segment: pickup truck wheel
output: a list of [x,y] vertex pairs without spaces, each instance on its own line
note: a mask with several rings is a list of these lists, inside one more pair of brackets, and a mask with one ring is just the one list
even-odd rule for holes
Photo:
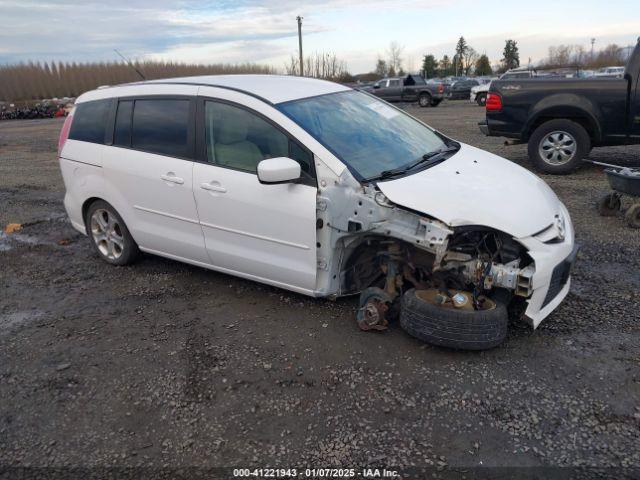
[[418,99],[418,103],[420,107],[428,107],[432,105],[432,100],[431,95],[430,95],[426,93],[421,93]]
[[501,344],[507,336],[508,315],[505,303],[497,299],[487,299],[484,310],[465,310],[452,307],[447,308],[429,301],[429,291],[410,289],[401,299],[400,326],[410,335],[431,344],[457,349],[474,350],[482,350],[492,348]]
[[531,136],[528,143],[528,154],[535,167],[544,172],[552,174],[568,174],[580,167],[582,159],[587,155],[591,147],[590,137],[584,128],[576,122],[564,119],[557,119],[545,122],[536,129]]
[[485,106],[486,104],[486,102],[487,94],[483,92],[482,93],[478,93],[476,96],[476,101],[479,106]]

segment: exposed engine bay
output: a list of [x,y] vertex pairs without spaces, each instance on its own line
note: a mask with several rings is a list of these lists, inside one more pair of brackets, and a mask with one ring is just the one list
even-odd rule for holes
[[385,330],[389,319],[396,317],[399,297],[412,287],[418,290],[437,289],[436,301],[457,306],[457,302],[467,303],[467,297],[472,308],[479,311],[490,296],[500,290],[512,296],[526,298],[531,295],[534,266],[524,247],[507,234],[482,226],[468,226],[452,228],[437,220],[392,204],[382,193],[372,186],[366,186],[360,195],[349,189],[342,189],[346,205],[336,205],[337,192],[318,198],[318,230],[319,246],[327,240],[339,258],[331,263],[319,258],[319,270],[328,270],[328,279],[338,291],[337,296],[361,293],[357,318],[359,327],[364,330]]

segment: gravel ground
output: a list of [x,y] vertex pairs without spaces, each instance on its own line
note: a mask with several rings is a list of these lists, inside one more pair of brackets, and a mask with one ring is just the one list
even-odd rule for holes
[[[600,467],[607,477],[614,467],[640,468],[640,233],[627,228],[622,218],[600,218],[593,203],[608,190],[604,176],[593,166],[566,177],[543,176],[568,206],[582,247],[568,298],[535,332],[521,323],[512,323],[506,344],[488,352],[460,352],[429,346],[407,336],[396,323],[385,333],[360,333],[354,321],[355,300],[317,300],[206,270],[147,255],[133,266],[116,268],[96,259],[86,239],[69,227],[62,204],[64,187],[54,152],[61,120],[6,121],[0,124],[0,226],[13,222],[25,224],[23,231],[0,237],[0,478],[4,467],[282,467],[413,466],[462,469],[480,466],[540,467],[573,466]],[[501,139],[483,137],[476,128],[484,110],[461,100],[429,109],[405,108],[450,136],[526,165],[525,146],[504,147]],[[594,149],[590,159],[640,166],[640,147]]]

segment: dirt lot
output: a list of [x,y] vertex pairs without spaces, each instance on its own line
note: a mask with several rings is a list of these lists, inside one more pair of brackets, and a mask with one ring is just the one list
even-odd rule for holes
[[[345,466],[576,466],[640,468],[640,233],[627,228],[621,218],[599,218],[593,207],[597,198],[607,191],[605,178],[596,168],[587,168],[569,177],[544,177],[569,207],[582,248],[569,297],[535,332],[515,322],[503,347],[480,353],[461,352],[428,346],[407,336],[395,323],[386,333],[361,333],[354,322],[355,300],[317,300],[149,255],[131,267],[116,268],[96,259],[86,239],[68,225],[62,204],[64,187],[55,156],[60,120],[0,122],[0,226],[13,222],[27,224],[21,232],[0,238],[0,478],[3,466],[94,467]],[[503,147],[501,139],[484,138],[476,128],[484,110],[461,100],[430,109],[406,108],[448,135],[526,165],[525,147]],[[640,147],[594,149],[591,159],[640,165]]]

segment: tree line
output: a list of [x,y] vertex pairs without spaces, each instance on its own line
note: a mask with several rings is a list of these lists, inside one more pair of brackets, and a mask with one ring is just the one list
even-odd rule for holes
[[609,44],[602,49],[597,51],[588,51],[583,45],[561,45],[549,47],[548,56],[540,63],[540,68],[579,67],[583,69],[596,69],[609,66],[624,66],[632,49],[620,47],[616,44]]
[[[65,63],[61,62],[31,62],[12,65],[0,65],[0,100],[16,102],[38,99],[46,99],[66,97],[75,97],[86,91],[94,89],[102,85],[113,85],[141,80],[141,78],[130,65],[120,62]],[[277,73],[273,67],[246,63],[237,65],[219,64],[208,65],[154,61],[144,61],[131,64],[148,79],[152,79],[199,75],[252,73]]]
[[505,40],[505,45],[503,51],[503,56],[495,73],[488,57],[485,53],[480,54],[471,46],[470,46],[462,35],[458,41],[455,48],[455,52],[452,57],[446,54],[439,60],[432,54],[428,54],[424,55],[421,70],[423,77],[428,78],[454,76],[469,76],[471,73],[479,76],[487,76],[505,71],[520,66],[520,62],[518,46],[516,41],[511,39]]

